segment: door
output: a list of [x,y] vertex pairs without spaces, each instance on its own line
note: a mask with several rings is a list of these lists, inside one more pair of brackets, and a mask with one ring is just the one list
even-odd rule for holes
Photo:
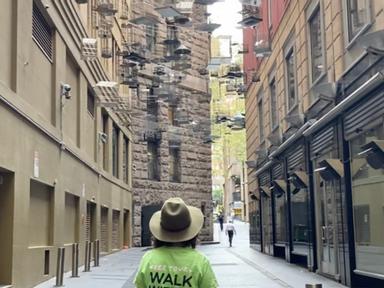
[[163,205],[149,205],[151,206],[146,206],[142,208],[141,222],[142,228],[142,246],[151,246],[151,234],[149,228],[149,223],[150,219],[155,212],[160,210],[162,206]]
[[126,250],[130,245],[130,211],[128,210],[124,210],[124,219],[123,228],[124,230],[123,235],[123,246]]
[[2,171],[0,167],[0,236],[1,234],[0,241],[0,287],[3,285],[10,285],[12,282],[12,262],[13,244],[12,240],[13,230],[14,199],[14,174]]
[[86,241],[88,241],[93,242],[96,238],[96,207],[95,203],[89,202],[88,200],[87,205],[86,212],[86,227],[85,225],[86,231]]
[[337,269],[338,265],[337,252],[337,221],[336,214],[338,208],[336,204],[336,195],[339,191],[339,180],[324,181],[318,174],[316,177],[317,183],[316,200],[317,220],[316,220],[318,240],[318,255],[320,272],[336,277],[338,273]]
[[100,248],[101,252],[108,252],[108,237],[109,233],[108,228],[109,230],[108,223],[108,215],[109,211],[107,207],[101,207],[101,211],[100,228]]
[[120,249],[120,211],[117,210],[113,210],[112,213],[112,249],[115,250]]

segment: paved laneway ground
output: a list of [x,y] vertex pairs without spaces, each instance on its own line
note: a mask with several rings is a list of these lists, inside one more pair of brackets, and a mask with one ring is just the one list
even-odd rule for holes
[[[265,255],[249,248],[248,228],[248,224],[240,222],[236,222],[237,235],[234,236],[233,247],[229,248],[228,241],[224,233],[219,231],[218,225],[216,227],[215,240],[220,240],[220,244],[199,246],[198,249],[203,253],[209,257],[214,270],[219,282],[219,286],[223,288],[249,287],[260,288],[304,288],[307,283],[313,284],[322,283],[324,288],[341,288],[346,287],[333,281],[316,274],[308,272],[307,270],[296,265],[290,264],[283,260]],[[146,249],[140,248],[133,248],[100,258],[100,267],[92,267],[90,272],[81,272],[79,278],[70,278],[70,273],[67,273],[64,279],[64,285],[68,288],[106,288],[134,288],[132,282],[139,262]],[[35,287],[42,288],[50,288],[55,286],[55,279],[50,280]]]

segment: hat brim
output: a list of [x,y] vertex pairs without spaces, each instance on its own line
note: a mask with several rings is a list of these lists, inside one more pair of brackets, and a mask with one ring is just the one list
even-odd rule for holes
[[161,221],[161,211],[155,212],[151,218],[149,224],[149,228],[153,236],[157,239],[161,241],[173,243],[187,241],[194,238],[199,233],[202,228],[204,221],[204,217],[200,209],[192,206],[187,206],[191,216],[191,224],[186,229],[179,231],[170,231],[163,229],[160,223]]

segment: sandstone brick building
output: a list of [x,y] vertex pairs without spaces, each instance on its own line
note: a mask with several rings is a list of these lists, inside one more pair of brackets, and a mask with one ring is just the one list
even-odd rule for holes
[[244,1],[245,19],[254,16],[252,26],[244,28],[244,44],[250,51],[244,58],[248,87],[246,98],[246,112],[248,180],[250,193],[251,244],[257,249],[269,254],[306,267],[310,270],[327,276],[352,287],[383,287],[382,261],[384,237],[377,234],[378,229],[382,231],[382,194],[384,181],[383,150],[383,53],[384,46],[382,42],[384,23],[383,5],[382,1],[324,0]]
[[[206,5],[194,4],[192,0],[177,4],[172,1],[144,1],[142,5],[133,5],[133,13],[140,24],[140,17],[146,17],[150,23],[147,27],[152,27],[151,34],[146,31],[147,43],[153,40],[153,46],[148,57],[152,63],[145,65],[144,69],[138,71],[138,79],[139,87],[146,87],[148,91],[137,90],[142,95],[135,95],[138,100],[132,108],[133,116],[132,124],[136,139],[133,151],[133,174],[134,228],[133,241],[136,246],[150,246],[149,220],[154,211],[159,210],[162,204],[167,198],[177,196],[184,198],[187,203],[201,208],[205,216],[205,224],[200,236],[201,240],[212,240],[211,149],[209,138],[210,134],[210,99],[206,69],[209,59],[209,49],[210,41],[208,33],[203,31],[207,22]],[[181,45],[191,52],[185,62],[173,59],[173,51]],[[193,26],[187,27],[178,24],[178,17],[190,18]],[[174,8],[182,15],[174,17],[165,17],[170,6]],[[159,67],[166,72],[159,72]],[[165,64],[163,58],[168,58]]]

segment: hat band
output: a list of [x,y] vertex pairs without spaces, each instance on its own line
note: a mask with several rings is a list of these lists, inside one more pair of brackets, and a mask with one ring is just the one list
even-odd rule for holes
[[162,222],[161,220],[160,223],[160,224],[162,228],[168,231],[173,232],[177,232],[187,229],[190,225],[190,221],[188,221],[187,225],[179,226],[175,226],[167,225],[167,224]]

